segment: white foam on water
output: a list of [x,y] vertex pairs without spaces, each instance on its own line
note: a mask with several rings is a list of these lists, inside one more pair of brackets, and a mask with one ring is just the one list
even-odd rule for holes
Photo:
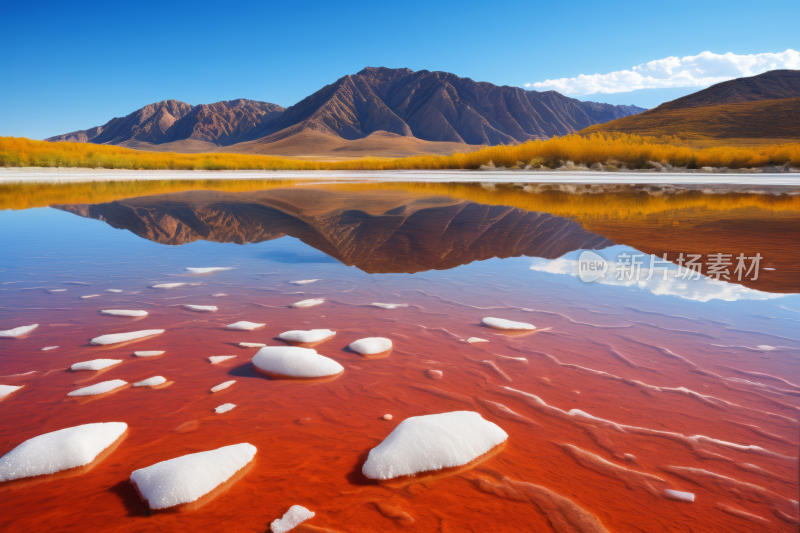
[[317,281],[321,281],[318,279],[309,279],[311,280],[306,280],[290,281],[291,284],[299,285],[303,285],[312,283]]
[[236,405],[231,403],[227,403],[219,406],[215,408],[215,412],[218,414],[226,413],[226,412],[230,411],[236,407]]
[[353,351],[363,355],[368,355],[381,353],[392,349],[392,342],[389,338],[373,337],[360,339],[350,344],[349,347]]
[[282,518],[274,520],[270,526],[272,533],[285,533],[296,527],[305,521],[315,516],[315,513],[299,505],[293,505],[283,516]]
[[445,413],[413,417],[404,420],[387,436],[381,444],[371,450],[362,470],[366,478],[383,480],[464,465],[486,453],[496,446],[507,440],[508,436],[499,426],[483,419],[478,413],[470,411],[457,411]]
[[0,399],[1,399],[22,388],[24,385],[20,386],[2,385],[0,385]]
[[664,496],[671,499],[679,501],[694,502],[695,500],[695,494],[687,492],[685,492],[669,489],[665,489],[663,492]]
[[158,284],[151,286],[151,288],[156,289],[169,289],[189,285],[188,283],[182,282],[176,282],[172,283],[168,283]]
[[242,330],[251,331],[266,325],[262,323],[255,323],[247,321],[240,321],[226,326],[227,329],[236,330]]
[[508,330],[534,330],[537,328],[531,324],[512,321],[504,319],[491,317],[482,318],[482,323],[485,325],[495,329]]
[[120,293],[124,291],[117,289],[116,289],[106,289],[105,292],[116,293]]
[[134,355],[138,357],[153,357],[157,356],[162,355],[166,352],[164,351],[136,351],[135,350]]
[[230,359],[238,357],[234,355],[231,356],[212,356],[208,357],[208,360],[213,364],[217,364]]
[[168,381],[162,376],[155,376],[133,384],[134,387],[152,387],[160,385]]
[[480,338],[475,337],[471,337],[467,339],[467,342],[471,344],[474,343],[489,342],[488,340]]
[[212,393],[214,393],[225,389],[236,383],[236,380],[232,380],[230,381],[224,382],[216,386],[215,386],[210,389]]
[[183,307],[189,310],[199,312],[213,312],[218,310],[218,306],[206,306],[200,305],[182,304]]
[[256,368],[268,373],[299,378],[317,378],[336,375],[345,370],[338,362],[319,354],[314,349],[286,346],[266,347],[260,349],[252,359],[252,363]]
[[325,299],[308,299],[304,300],[294,303],[289,307],[296,308],[302,308],[315,306],[324,303]]
[[234,267],[204,267],[196,268],[190,267],[185,270],[195,274],[202,274],[223,271],[232,270]]
[[59,348],[59,346],[47,346],[49,347],[45,347],[41,349],[39,350],[41,351],[48,351],[53,350]]
[[0,482],[29,477],[50,474],[89,464],[102,452],[117,440],[127,429],[127,424],[120,422],[108,422],[106,423],[93,423],[67,428],[34,437],[24,442],[0,458]]
[[99,383],[86,387],[69,392],[68,396],[78,397],[83,396],[91,396],[106,393],[127,385],[127,382],[117,379]]
[[91,371],[97,371],[121,363],[123,360],[107,359],[97,359],[89,361],[81,362],[73,364],[70,368],[74,371],[80,371],[84,370]]
[[238,344],[240,347],[249,348],[259,348],[267,346],[266,344],[262,343],[256,343],[242,342]]
[[14,338],[19,337],[26,334],[35,329],[40,325],[34,323],[33,325],[23,326],[4,331],[0,331],[0,338]]
[[391,421],[393,419],[393,415],[389,414],[384,414],[382,418],[387,421]]
[[142,317],[148,315],[148,311],[138,310],[101,310],[100,313],[106,315],[118,316],[123,317]]
[[99,294],[91,294],[93,295],[88,295],[80,296],[81,299],[85,299],[97,297],[102,296]]
[[285,332],[278,335],[280,339],[293,342],[300,342],[305,343],[318,342],[335,336],[336,332],[328,329],[315,329],[311,330],[294,330]]
[[135,486],[141,497],[151,509],[163,509],[194,502],[228,480],[237,472],[251,462],[258,450],[249,443],[241,443],[208,451],[185,455],[158,463],[135,471],[130,476],[131,483]]
[[96,345],[110,345],[156,335],[164,333],[165,329],[155,329],[151,330],[144,330],[135,332],[112,334],[102,335],[91,340],[91,344]]
[[371,303],[370,305],[372,306],[381,308],[386,309],[392,309],[408,307],[408,304],[403,304],[381,303]]

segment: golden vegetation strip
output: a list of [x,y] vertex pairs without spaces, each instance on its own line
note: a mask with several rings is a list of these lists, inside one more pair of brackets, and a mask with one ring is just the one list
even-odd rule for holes
[[[694,189],[666,193],[656,187],[643,188],[629,185],[564,185],[546,184],[521,186],[509,184],[497,185],[488,188],[476,183],[418,182],[375,182],[315,185],[333,191],[362,194],[392,192],[420,198],[440,195],[483,204],[511,206],[531,211],[541,211],[581,221],[598,220],[640,220],[652,215],[668,216],[681,211],[684,218],[694,212],[700,216],[733,214],[745,216],[756,214],[761,217],[796,217],[800,210],[800,196],[792,194],[764,194],[732,192],[709,194]],[[306,187],[310,185],[307,180],[127,180],[100,182],[20,182],[0,185],[0,209],[21,209],[61,204],[96,204],[138,197],[198,190],[238,193],[292,187],[299,183]]]
[[189,154],[139,151],[116,146],[81,143],[52,143],[12,137],[0,137],[0,167],[48,167],[163,170],[412,170],[477,169],[492,162],[495,166],[516,167],[527,165],[557,167],[565,161],[589,165],[600,163],[626,166],[633,169],[647,168],[649,162],[665,162],[677,167],[699,168],[704,167],[726,167],[734,169],[787,164],[800,167],[800,143],[755,147],[739,147],[719,146],[696,149],[685,145],[676,137],[647,137],[617,133],[557,137],[544,141],[529,141],[518,145],[486,147],[473,152],[448,155],[427,155],[393,159],[368,158],[338,162],[306,161],[269,156],[222,153]]

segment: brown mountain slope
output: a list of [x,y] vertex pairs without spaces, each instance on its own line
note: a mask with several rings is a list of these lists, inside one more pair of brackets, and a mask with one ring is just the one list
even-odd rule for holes
[[[354,75],[347,75],[287,109],[271,104],[242,99],[208,105],[195,106],[172,100],[150,105],[123,118],[115,118],[103,126],[54,137],[46,140],[118,144],[134,147],[172,143],[175,148],[190,146],[192,152],[201,142],[223,147],[255,140],[259,144],[235,149],[257,148],[256,153],[264,153],[263,145],[279,142],[302,133],[315,132],[331,137],[351,141],[365,138],[380,131],[431,142],[477,145],[507,144],[571,133],[585,127],[642,111],[634,106],[619,106],[574,100],[552,91],[542,93],[470,80],[450,73],[369,67]],[[445,146],[440,146],[433,153],[443,153]],[[295,142],[295,146],[304,146],[304,142]],[[398,145],[393,151],[404,149]]]
[[658,108],[671,109],[677,109],[729,104],[751,101],[783,99],[800,97],[800,70],[774,70],[755,76],[736,79],[720,83],[687,96],[663,104]]
[[676,135],[683,139],[693,140],[716,139],[755,139],[766,138],[785,141],[800,140],[800,98],[788,98],[790,99],[753,101],[722,105],[680,109],[665,109],[659,108],[637,115],[590,127],[581,131],[581,134],[616,132],[650,136]]

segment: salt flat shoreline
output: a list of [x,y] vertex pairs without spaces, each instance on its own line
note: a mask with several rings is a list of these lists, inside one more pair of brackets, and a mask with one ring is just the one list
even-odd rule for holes
[[64,168],[0,167],[0,184],[27,182],[62,183],[96,181],[155,180],[308,180],[310,184],[322,181],[335,182],[420,182],[503,183],[559,183],[592,184],[712,185],[788,186],[800,186],[800,173],[705,173],[634,171],[608,172],[564,170],[554,171],[494,170],[488,171],[466,170],[407,170],[373,171],[220,171],[89,169]]

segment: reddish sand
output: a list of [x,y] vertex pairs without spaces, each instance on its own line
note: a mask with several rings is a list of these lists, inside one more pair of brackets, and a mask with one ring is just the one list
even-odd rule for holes
[[[27,385],[1,402],[0,454],[41,433],[90,422],[121,421],[129,424],[129,434],[108,457],[82,476],[49,478],[33,486],[0,487],[0,531],[263,531],[295,503],[317,513],[300,531],[394,531],[413,525],[418,531],[699,532],[796,532],[798,480],[798,412],[800,389],[796,341],[744,333],[712,320],[648,314],[586,298],[577,308],[568,299],[579,295],[568,290],[555,297],[528,297],[528,305],[542,311],[503,308],[496,298],[458,291],[461,304],[448,301],[443,288],[429,294],[411,289],[432,286],[403,281],[409,307],[386,311],[365,306],[375,297],[354,292],[327,295],[323,281],[313,288],[327,302],[311,309],[287,309],[297,294],[252,295],[213,300],[220,310],[207,316],[167,306],[149,308],[149,317],[135,322],[57,308],[52,295],[29,294],[28,308],[51,308],[20,312],[20,318],[35,318],[43,326],[25,339],[1,340],[3,384]],[[408,416],[472,409],[510,434],[505,448],[470,469],[393,486],[372,483],[360,473],[368,452]],[[259,448],[253,467],[226,491],[194,511],[149,513],[128,480],[131,471],[177,456],[247,441]],[[258,348],[242,349],[238,342],[282,343],[272,338],[282,331],[313,328],[332,328],[338,334],[315,349],[346,367],[342,376],[320,383],[272,380],[255,371],[249,361]],[[127,389],[80,404],[66,392],[101,380],[122,379],[131,383],[161,374],[174,383],[166,389]],[[122,347],[89,347],[88,339],[103,334],[164,327],[167,333]],[[387,358],[367,359],[346,349],[351,342],[371,335],[391,338],[395,347]],[[530,335],[512,336],[479,325],[485,315],[533,323],[540,329]],[[99,357],[126,360],[96,377],[64,371],[72,363]],[[563,415],[572,408],[628,426],[660,431],[633,430]],[[228,331],[222,327],[240,319],[269,324],[253,332]],[[659,495],[666,488],[695,493],[695,503],[676,502]],[[770,344],[790,347],[773,353],[712,346]],[[690,440],[667,432],[763,447],[746,451],[700,439]],[[163,356],[151,359],[133,357],[134,350],[167,350]],[[665,388],[684,387],[708,397],[650,388],[632,381]],[[209,387],[236,378],[236,386],[211,395]],[[503,386],[536,395],[550,407],[540,406]],[[151,292],[130,298],[152,301],[177,295]],[[235,354],[239,357],[213,366],[206,357]],[[218,416],[212,409],[228,401],[238,407]],[[721,378],[738,377],[775,387],[771,389]],[[207,287],[187,289],[179,294],[209,294]],[[471,336],[489,339],[489,343],[467,344]],[[428,369],[441,370],[441,379],[429,379]],[[47,353],[38,349],[53,344],[62,347]],[[736,480],[732,481],[690,469],[699,469]]]

